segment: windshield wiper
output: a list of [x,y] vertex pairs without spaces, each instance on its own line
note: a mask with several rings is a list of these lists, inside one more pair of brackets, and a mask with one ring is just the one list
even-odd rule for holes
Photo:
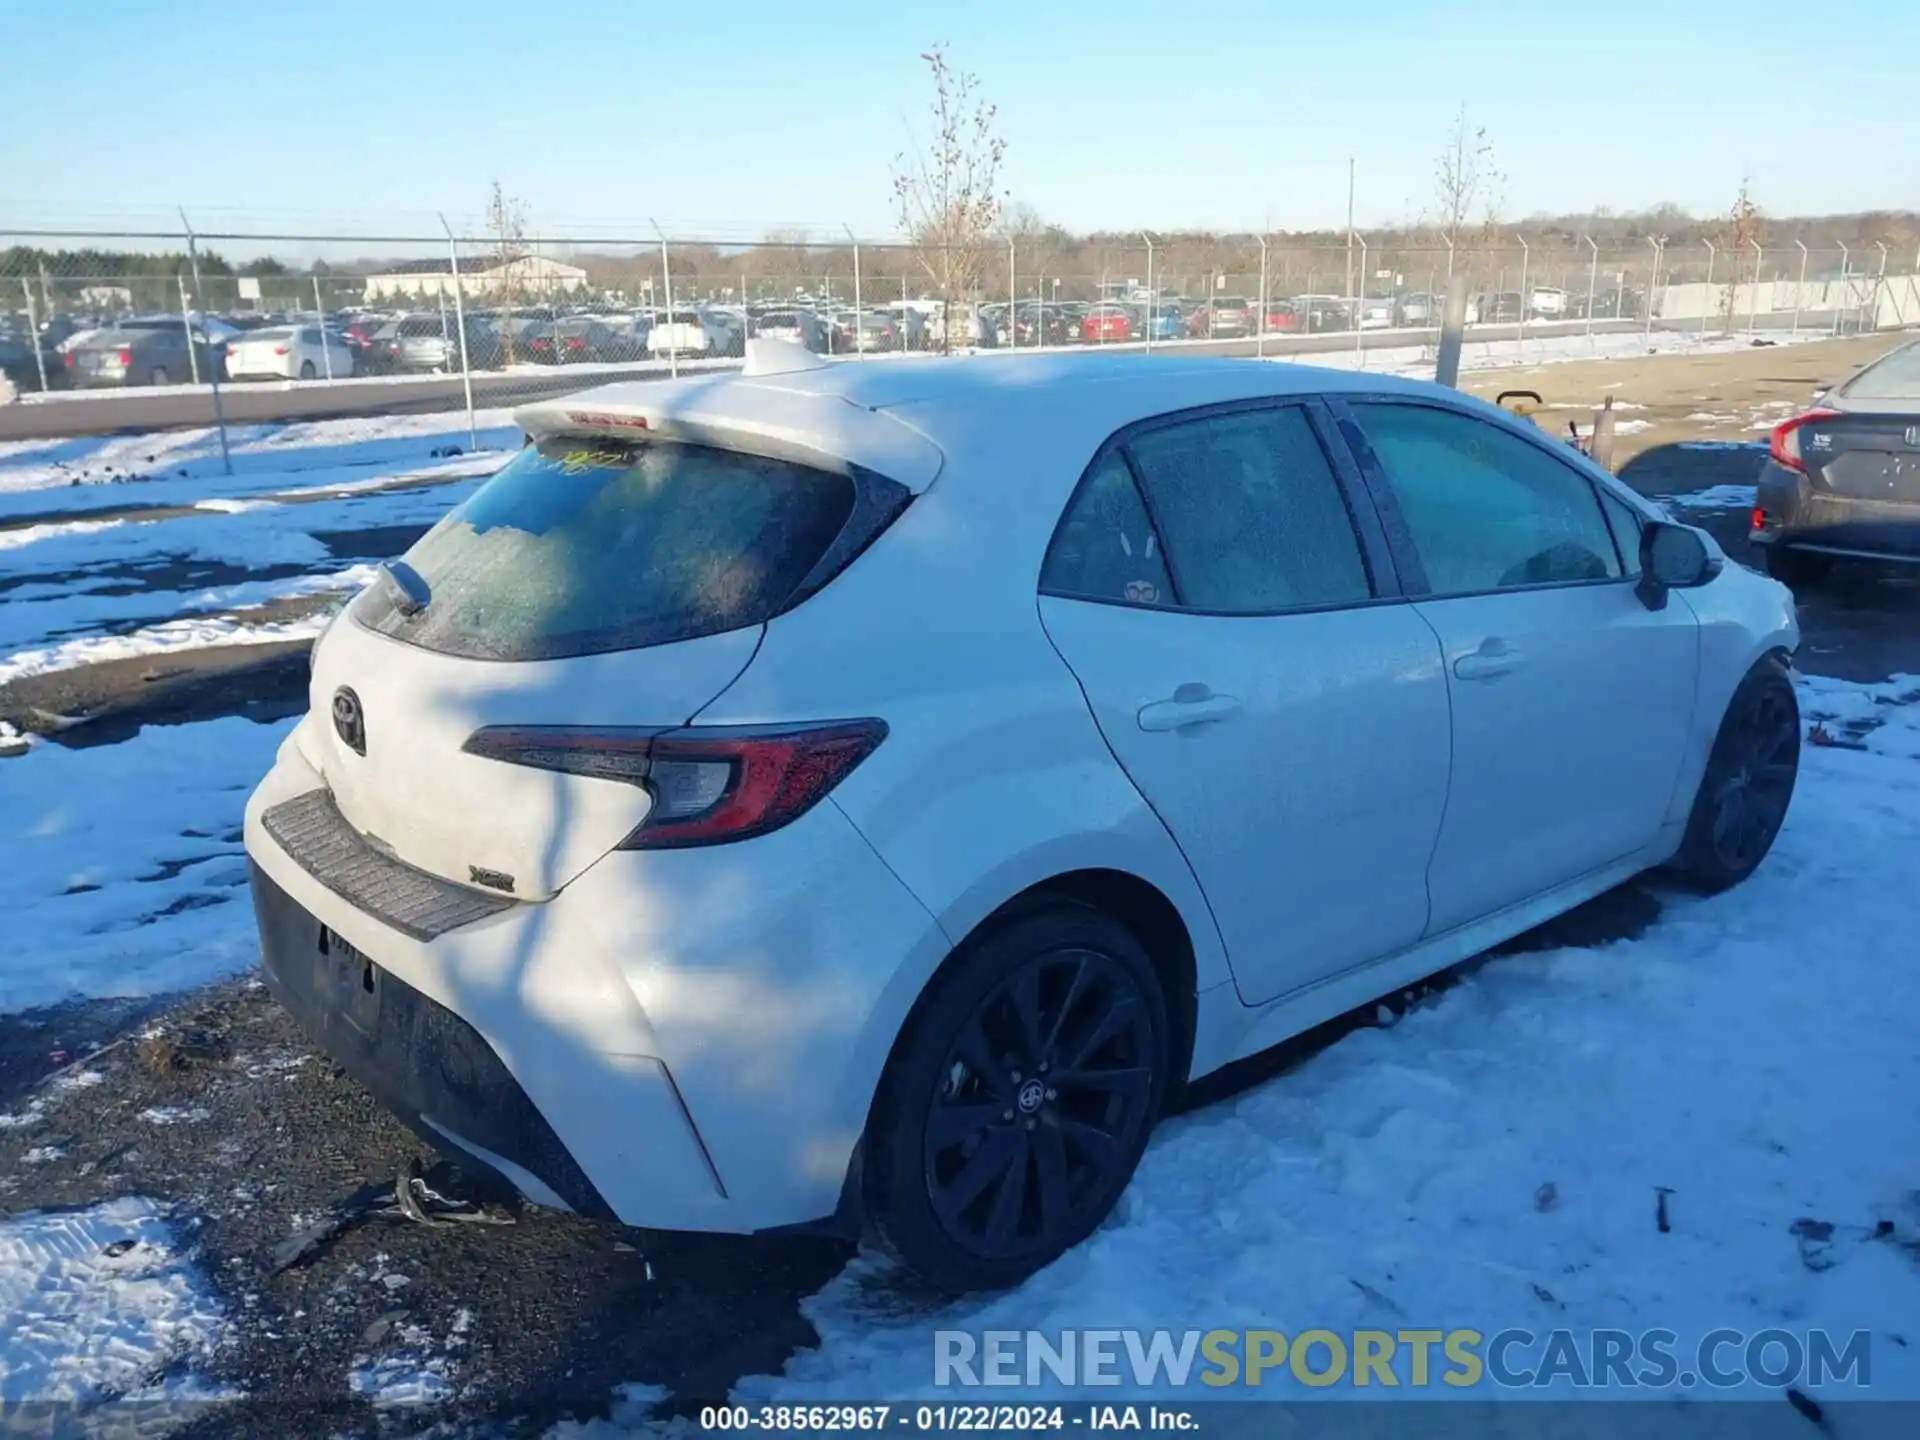
[[407,561],[395,559],[383,562],[380,567],[382,578],[395,593],[395,607],[402,615],[412,616],[421,612],[431,603],[432,595],[427,581]]

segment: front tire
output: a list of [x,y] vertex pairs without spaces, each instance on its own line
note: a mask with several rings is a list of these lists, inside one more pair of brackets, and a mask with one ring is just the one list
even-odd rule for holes
[[1796,785],[1800,746],[1800,721],[1795,694],[1784,662],[1769,657],[1750,670],[1730,701],[1710,755],[1674,868],[1702,893],[1719,893],[1747,879],[1767,856],[1785,818]]
[[1154,966],[1135,935],[1108,915],[1083,905],[1062,901],[1011,919],[965,945],[922,996],[887,1066],[867,1131],[866,1198],[873,1238],[908,1269],[939,1290],[960,1292],[1014,1285],[1088,1237],[1108,1215],[1134,1173],[1166,1094],[1170,1048],[1166,1000]]

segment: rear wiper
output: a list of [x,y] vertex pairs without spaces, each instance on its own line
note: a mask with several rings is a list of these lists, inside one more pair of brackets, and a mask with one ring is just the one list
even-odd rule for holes
[[380,567],[382,578],[395,593],[395,607],[402,615],[410,616],[420,613],[430,604],[432,597],[429,585],[419,572],[402,559],[384,561]]

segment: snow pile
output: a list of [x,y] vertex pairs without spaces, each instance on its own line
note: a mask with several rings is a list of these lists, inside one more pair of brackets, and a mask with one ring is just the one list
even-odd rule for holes
[[[440,1405],[456,1397],[458,1390],[453,1378],[459,1357],[468,1345],[472,1323],[472,1314],[464,1309],[456,1314],[446,1337],[438,1340],[426,1327],[413,1323],[397,1323],[384,1328],[376,1321],[382,1341],[394,1341],[396,1347],[377,1357],[356,1356],[347,1376],[350,1391],[379,1409]],[[406,1281],[404,1276],[388,1275],[386,1280]]]
[[181,1256],[161,1205],[131,1196],[70,1213],[25,1213],[0,1222],[0,1400],[2,1406],[61,1400],[89,1407],[111,1399],[207,1398],[212,1392],[184,1369],[210,1355],[224,1336],[226,1324],[214,1300]]
[[[1114,1328],[1419,1328],[1671,1328],[1688,1349],[1714,1328],[1872,1331],[1872,1397],[1920,1399],[1920,1109],[1906,1101],[1920,1091],[1920,967],[1911,963],[1912,859],[1920,845],[1920,680],[1865,687],[1817,679],[1800,687],[1806,713],[1833,742],[1805,747],[1798,792],[1775,852],[1749,884],[1708,900],[1649,885],[1663,912],[1641,935],[1604,946],[1497,957],[1390,1028],[1357,1031],[1276,1080],[1164,1126],[1114,1221],[1019,1291],[931,1308],[901,1295],[882,1263],[864,1255],[804,1308],[822,1343],[795,1356],[784,1375],[742,1381],[736,1400],[1034,1398],[933,1389],[934,1330]],[[1263,1389],[1275,1399],[1319,1396],[1283,1377]]]
[[0,1013],[55,1003],[76,995],[123,996],[176,991],[236,973],[254,961],[257,942],[239,833],[246,794],[266,771],[291,722],[263,726],[237,717],[193,725],[148,728],[122,744],[77,750],[44,744],[0,767],[0,915]]

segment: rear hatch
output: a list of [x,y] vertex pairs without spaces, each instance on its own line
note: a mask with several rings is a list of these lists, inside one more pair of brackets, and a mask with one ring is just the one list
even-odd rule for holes
[[434,875],[538,900],[549,896],[632,833],[647,816],[654,798],[641,782],[486,757],[467,747],[483,727],[616,727],[628,738],[685,724],[734,680],[752,659],[766,621],[805,594],[839,553],[862,493],[858,476],[695,444],[625,442],[560,435],[529,446],[497,476],[420,540],[397,568],[405,583],[385,577],[360,595],[316,649],[304,751],[322,771],[345,818],[375,847]]
[[1814,418],[1799,428],[1800,455],[1815,486],[1845,499],[1903,504],[1920,504],[1920,403],[1909,413],[1839,412]]

